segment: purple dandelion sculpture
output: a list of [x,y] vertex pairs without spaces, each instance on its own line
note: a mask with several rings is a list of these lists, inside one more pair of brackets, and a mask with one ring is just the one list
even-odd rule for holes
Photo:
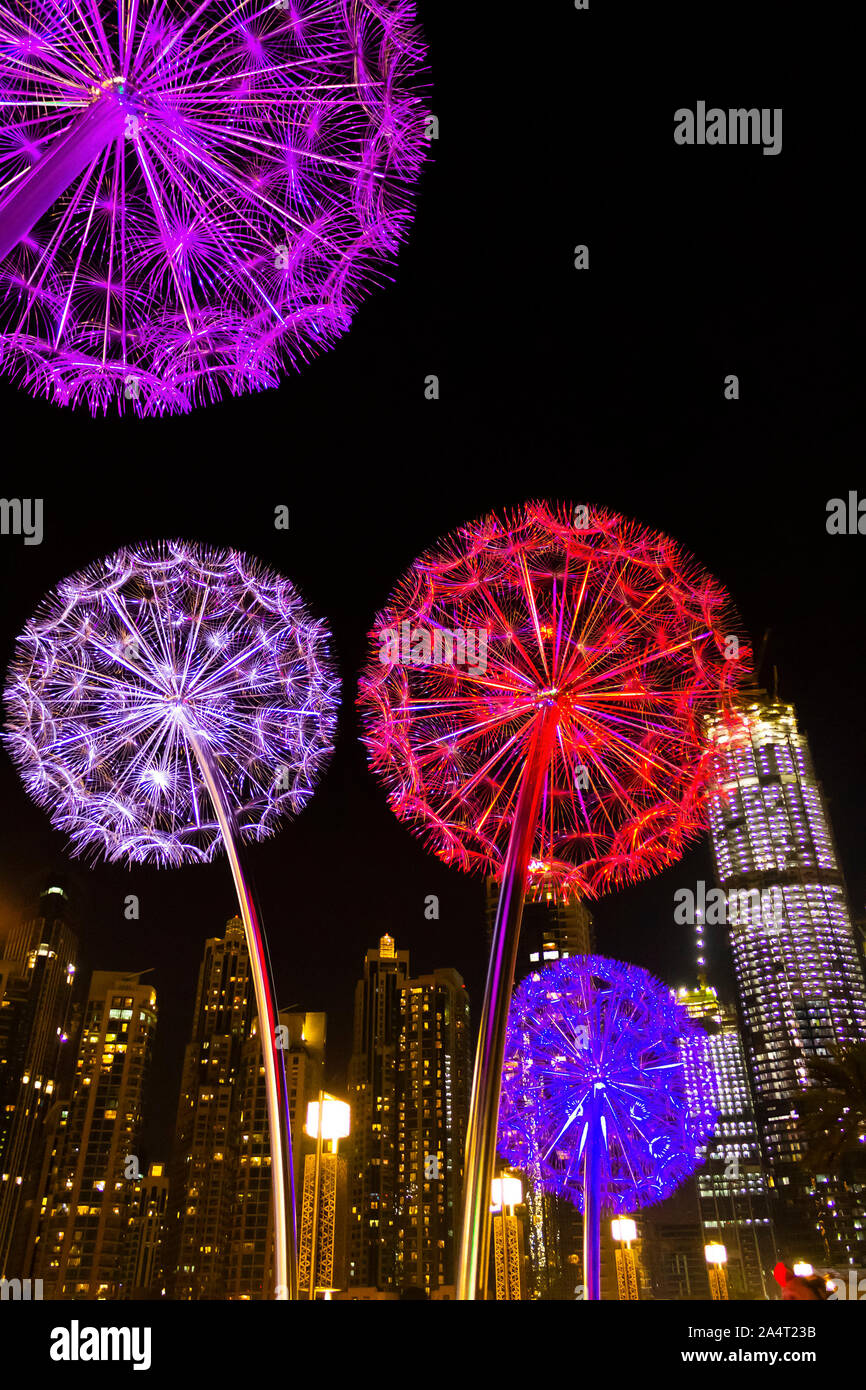
[[534,1174],[543,1189],[572,1200],[584,1213],[584,1278],[587,1299],[600,1298],[600,1223],[602,1211],[618,1215],[664,1200],[704,1161],[700,1150],[713,1132],[716,1120],[712,1072],[704,1032],[661,982],[640,967],[592,955],[561,959],[527,978],[514,993],[509,1016],[499,1127],[499,1148],[508,1163]]
[[154,0],[10,0],[0,15],[0,363],[29,390],[58,404],[85,405],[95,414],[112,406],[141,415],[183,412],[226,395],[267,388],[344,333],[368,285],[383,277],[408,227],[413,186],[429,145],[429,119],[417,91],[426,55],[410,0]]
[[250,956],[265,1068],[275,1220],[274,1255],[276,1298],[297,1296],[295,1208],[288,1095],[273,980],[263,929],[243,868],[242,845],[268,836],[306,804],[333,748],[340,685],[330,662],[328,630],[308,613],[292,583],[241,553],[174,542],[122,549],[61,583],[43,602],[18,638],[4,692],[7,746],[31,797],[48,810],[51,824],[68,835],[74,854],[167,866],[209,862],[222,847],[229,857]]

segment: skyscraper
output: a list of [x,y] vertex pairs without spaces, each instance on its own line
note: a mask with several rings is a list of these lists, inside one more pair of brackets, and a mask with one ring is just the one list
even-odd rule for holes
[[762,1160],[742,1039],[735,1011],[720,1001],[715,990],[702,981],[696,990],[679,989],[677,1001],[705,1026],[714,1084],[714,1100],[718,1113],[717,1127],[704,1163],[695,1174],[704,1245],[720,1242],[727,1250],[727,1275],[731,1297],[767,1298],[770,1273],[777,1259],[767,1180]]
[[180,1299],[226,1298],[227,1287],[228,1247],[238,1187],[239,1141],[234,1100],[242,1049],[249,1034],[252,1011],[253,985],[242,920],[236,916],[227,921],[224,936],[207,939],[198,979],[190,1039],[185,1050],[171,1176],[171,1229],[168,1244],[169,1286],[172,1298]]
[[352,1116],[350,1195],[349,1284],[390,1290],[396,1287],[395,1205],[396,1199],[396,1056],[401,1024],[401,992],[408,976],[409,952],[396,950],[393,938],[386,934],[381,939],[378,948],[366,952],[362,979],[358,981],[355,993],[353,1049],[349,1067],[348,1090]]
[[456,1283],[456,1233],[459,1229],[471,1075],[468,996],[461,977],[454,969],[439,969],[429,975],[408,979],[400,991],[401,1023],[398,1038],[396,1080],[397,1114],[396,1139],[396,1278],[398,1287],[415,1286],[429,1292]]
[[0,1273],[19,1278],[21,1271],[12,1267],[21,1257],[21,1230],[15,1227],[25,1224],[25,1201],[32,1198],[43,1153],[46,1115],[56,1099],[68,1055],[78,943],[69,921],[69,900],[66,890],[55,882],[43,889],[35,915],[27,915],[9,938],[0,967]]
[[164,1241],[168,1208],[169,1179],[164,1163],[151,1163],[146,1174],[142,1174],[135,1184],[137,1203],[134,1215],[131,1234],[134,1245],[134,1256],[131,1263],[132,1298],[137,1299],[161,1297],[165,1272],[164,1265]]
[[462,1171],[470,1082],[468,998],[461,978],[454,970],[437,970],[416,979],[409,978],[409,952],[396,950],[392,937],[384,935],[377,950],[367,951],[363,977],[356,987],[354,1046],[349,1072],[349,1098],[352,1109],[350,1224],[350,1284],[392,1291],[415,1285],[433,1292],[454,1282],[454,1239],[462,1202]]
[[77,1053],[71,1099],[60,1101],[58,1121],[46,1169],[34,1263],[34,1273],[44,1281],[45,1297],[76,1299],[118,1299],[131,1297],[134,1243],[129,1238],[137,1212],[135,1178],[140,1175],[139,1162],[143,1100],[157,1019],[155,990],[136,974],[99,971],[92,976]]
[[797,1094],[810,1083],[808,1065],[811,1058],[833,1055],[866,1038],[866,986],[825,801],[805,735],[799,729],[794,708],[758,689],[741,696],[733,718],[715,717],[708,724],[709,738],[718,758],[709,818],[718,879],[727,896],[727,916],[747,1056],[765,1162],[775,1198],[777,1234],[785,1258],[810,1258],[815,1265],[866,1257],[864,1191],[829,1174],[809,1175],[803,1169],[804,1138],[797,1106]]

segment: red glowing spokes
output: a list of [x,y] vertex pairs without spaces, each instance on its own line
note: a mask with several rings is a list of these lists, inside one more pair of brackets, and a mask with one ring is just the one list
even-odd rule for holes
[[419,559],[401,580],[371,633],[373,650],[360,684],[360,705],[371,766],[387,783],[394,812],[423,831],[438,855],[467,869],[496,872],[502,865],[528,747],[541,708],[554,703],[559,721],[541,806],[530,880],[562,896],[594,896],[614,883],[632,881],[672,863],[703,825],[702,794],[709,774],[700,716],[735,690],[750,661],[745,642],[733,656],[725,640],[741,634],[728,594],[669,538],[609,512],[592,510],[584,527],[573,524],[574,509],[533,502],[510,516],[491,515],[461,528]]

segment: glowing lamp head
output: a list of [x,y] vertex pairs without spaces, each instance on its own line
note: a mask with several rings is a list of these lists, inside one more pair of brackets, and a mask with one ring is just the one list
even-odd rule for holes
[[717,1265],[721,1265],[727,1262],[727,1253],[726,1248],[723,1244],[717,1243],[713,1243],[705,1245],[705,1258],[708,1264]]
[[[337,1141],[348,1136],[350,1132],[350,1105],[325,1094],[322,1105],[322,1129],[321,1138],[326,1141]],[[305,1133],[310,1137],[319,1138],[319,1102],[308,1103]]]
[[491,1186],[491,1210],[499,1212],[503,1207],[509,1208],[521,1204],[523,1197],[522,1181],[518,1178],[513,1176],[505,1176],[493,1179]]
[[631,1218],[614,1218],[611,1223],[612,1236],[614,1240],[628,1243],[636,1240],[637,1236],[637,1232],[636,1223]]
[[793,1264],[793,1272],[796,1277],[805,1278],[811,1277],[814,1273],[813,1267],[809,1262],[800,1261]]

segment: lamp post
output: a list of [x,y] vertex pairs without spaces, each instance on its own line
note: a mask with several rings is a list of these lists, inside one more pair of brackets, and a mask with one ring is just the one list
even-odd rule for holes
[[[324,1290],[326,1299],[342,1284],[338,1279],[338,1230],[341,1224],[339,1207],[341,1191],[346,1185],[346,1160],[338,1155],[338,1141],[350,1134],[351,1109],[349,1105],[320,1090],[317,1102],[309,1102],[304,1132],[316,1141],[316,1151],[305,1158],[299,1257],[300,1287],[306,1287],[309,1300],[314,1301],[318,1289]],[[327,1153],[322,1150],[325,1143],[330,1146]]]
[[705,1246],[705,1257],[709,1267],[709,1280],[712,1299],[716,1301],[729,1299],[728,1285],[725,1268],[727,1257],[726,1247],[719,1243],[712,1243]]
[[493,1229],[496,1300],[522,1300],[522,1265],[519,1221],[515,1214],[515,1207],[523,1201],[522,1181],[513,1175],[504,1175],[491,1181],[491,1209]]
[[636,1222],[630,1218],[619,1217],[612,1220],[611,1225],[612,1238],[618,1243],[615,1255],[618,1292],[620,1300],[639,1300],[639,1295],[635,1255],[630,1245],[637,1237]]

